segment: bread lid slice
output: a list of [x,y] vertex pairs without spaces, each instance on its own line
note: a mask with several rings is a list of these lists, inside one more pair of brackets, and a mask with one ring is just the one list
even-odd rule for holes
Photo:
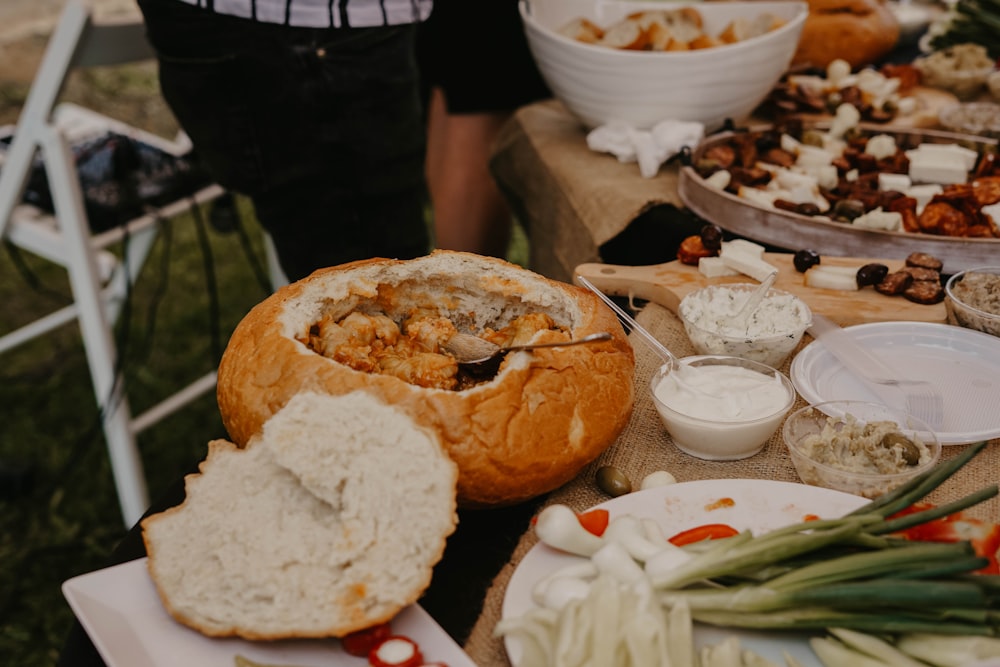
[[294,396],[243,450],[224,440],[213,441],[198,473],[186,478],[186,500],[180,505],[142,521],[150,574],[166,609],[177,620],[209,636],[239,636],[250,639],[339,636],[389,620],[422,595],[457,523],[456,498],[457,469],[434,434],[415,425],[411,418],[361,391],[339,396],[306,392]]

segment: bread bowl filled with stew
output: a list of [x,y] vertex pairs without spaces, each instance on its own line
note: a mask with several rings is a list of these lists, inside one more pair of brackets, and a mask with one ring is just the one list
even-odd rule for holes
[[[459,469],[457,496],[460,507],[479,508],[512,505],[551,491],[567,482],[615,441],[633,408],[634,353],[617,316],[589,291],[544,277],[503,260],[461,252],[437,251],[415,260],[370,259],[324,269],[279,290],[252,309],[234,331],[219,366],[217,394],[221,416],[232,441],[243,447],[292,396],[305,391],[339,395],[362,389],[411,416],[419,424],[436,432]],[[508,354],[495,375],[483,378],[465,373],[444,346],[456,332],[484,337],[503,347],[528,343],[571,341],[596,332],[610,332],[609,339],[585,345],[551,347]]]

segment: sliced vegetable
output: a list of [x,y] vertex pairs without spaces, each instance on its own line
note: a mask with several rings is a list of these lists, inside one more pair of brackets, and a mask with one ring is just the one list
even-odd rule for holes
[[1000,639],[993,637],[972,637],[950,636],[929,632],[905,635],[897,641],[896,646],[902,651],[929,664],[942,667],[963,667],[979,661],[1000,659]]
[[609,512],[605,509],[597,508],[578,514],[578,519],[581,525],[589,532],[597,536],[602,536],[607,528],[609,521]]
[[739,534],[739,531],[729,525],[720,523],[714,523],[710,524],[706,524],[682,531],[667,539],[668,541],[676,546],[682,546],[705,540],[716,539],[731,537]]
[[362,657],[367,656],[374,647],[392,635],[391,627],[389,623],[382,623],[363,630],[348,634],[341,639],[342,646],[349,655]]
[[875,636],[843,628],[832,628],[828,631],[846,646],[873,658],[880,660],[885,664],[891,667],[927,667],[923,664],[897,648],[890,642]]
[[393,635],[384,639],[372,648],[368,655],[368,659],[370,667],[420,667],[423,663],[423,657],[418,645],[414,641],[407,637],[399,635]]
[[[935,542],[954,542],[969,541],[978,556],[988,559],[988,564],[977,572],[981,574],[1000,574],[1000,562],[997,557],[1000,550],[1000,525],[983,521],[966,515],[960,511],[940,518],[905,529],[896,533],[911,540]],[[928,503],[918,503],[895,514],[892,518],[909,515],[921,511],[931,509],[935,506]]]

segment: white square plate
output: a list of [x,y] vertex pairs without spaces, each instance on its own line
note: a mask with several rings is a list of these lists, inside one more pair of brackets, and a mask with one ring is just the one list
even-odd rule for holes
[[[71,607],[108,667],[232,667],[237,654],[258,662],[303,667],[365,667],[367,660],[346,654],[337,640],[291,640],[275,642],[253,642],[236,638],[210,638],[174,621],[165,610],[147,570],[146,559],[143,558],[75,577],[63,583],[62,590]],[[418,605],[412,605],[401,612],[391,623],[393,632],[410,638],[418,643],[426,661],[443,661],[451,667],[475,667],[474,663],[455,641]]]

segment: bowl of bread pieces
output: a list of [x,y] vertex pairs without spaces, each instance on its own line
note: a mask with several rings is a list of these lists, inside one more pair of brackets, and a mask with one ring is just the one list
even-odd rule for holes
[[720,128],[727,119],[739,120],[748,115],[768,94],[787,69],[796,50],[808,10],[806,2],[775,0],[688,3],[618,0],[522,0],[519,5],[530,50],[553,95],[589,128],[618,121],[644,130],[666,120],[701,122],[709,131]]
[[[222,419],[232,441],[242,447],[264,428],[269,418],[302,391],[336,395],[363,390],[436,434],[458,468],[457,501],[460,507],[485,508],[517,504],[563,485],[614,442],[632,412],[634,353],[617,316],[589,290],[550,279],[503,260],[462,252],[437,251],[414,260],[371,259],[323,269],[280,289],[252,309],[235,329],[219,364],[217,394]],[[508,353],[495,375],[483,377],[466,374],[447,350],[447,342],[458,333],[484,337],[500,346],[565,342],[599,332],[611,332],[610,339],[585,345],[551,347]]]

